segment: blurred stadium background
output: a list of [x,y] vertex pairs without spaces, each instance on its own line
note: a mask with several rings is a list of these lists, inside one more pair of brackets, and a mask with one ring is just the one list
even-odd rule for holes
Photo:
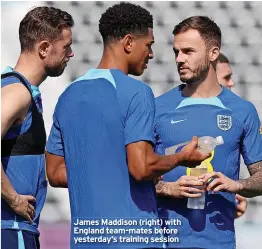
[[[145,73],[139,78],[151,86],[156,97],[179,84],[179,79],[176,69],[172,47],[172,33],[174,25],[186,18],[193,15],[207,15],[218,24],[222,31],[222,51],[228,56],[233,72],[233,78],[236,84],[232,91],[250,101],[256,106],[262,120],[262,8],[262,2],[230,2],[226,1],[220,2],[186,1],[180,2],[174,1],[170,2],[136,1],[136,3],[146,7],[154,16],[154,34],[156,43],[153,45],[154,57]],[[96,67],[102,54],[102,41],[98,29],[98,22],[101,14],[109,7],[118,1],[111,2],[105,1],[49,1],[37,2],[29,1],[25,2],[1,1],[1,71],[8,65],[14,66],[19,55],[20,51],[18,36],[19,23],[29,9],[36,6],[46,5],[60,8],[70,13],[76,22],[73,31],[73,49],[76,55],[71,60],[66,69],[64,74],[58,78],[48,78],[40,88],[42,93],[46,128],[48,135],[52,124],[52,116],[55,105],[59,96],[72,80],[84,73],[90,68]],[[41,218],[40,225],[42,249],[69,249],[69,229],[70,211],[67,190],[49,187],[47,200]],[[245,215],[236,221],[236,227],[237,249],[260,249],[262,242],[262,196],[248,200],[248,209]],[[240,178],[246,178],[248,174],[245,166],[242,162]]]

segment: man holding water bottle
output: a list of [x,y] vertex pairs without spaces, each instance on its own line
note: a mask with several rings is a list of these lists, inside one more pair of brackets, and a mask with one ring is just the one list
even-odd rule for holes
[[[166,221],[172,219],[179,219],[182,224],[179,228],[179,243],[169,243],[168,248],[203,248],[208,249],[235,248],[234,216],[235,212],[235,192],[247,197],[253,197],[262,194],[262,144],[261,135],[259,131],[260,123],[255,107],[249,102],[242,99],[223,86],[219,84],[215,69],[221,46],[221,30],[209,17],[195,16],[184,20],[174,28],[174,50],[177,66],[181,81],[187,84],[182,84],[156,99],[156,116],[155,120],[156,146],[155,151],[162,154],[175,153],[177,149],[190,140],[193,134],[198,135],[200,148],[206,144],[206,139],[201,145],[201,137],[209,137],[211,141],[221,136],[224,142],[212,149],[212,156],[204,161],[198,168],[199,173],[180,167],[165,174],[156,187],[158,195],[159,216],[164,220],[164,227],[173,228]],[[240,165],[240,154],[242,154],[251,176],[244,180],[238,180]],[[204,202],[189,206],[191,197],[196,199],[201,196]]]

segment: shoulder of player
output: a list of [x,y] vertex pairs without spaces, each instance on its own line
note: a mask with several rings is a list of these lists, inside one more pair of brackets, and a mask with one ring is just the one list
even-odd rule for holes
[[173,88],[172,89],[165,93],[155,98],[156,107],[166,106],[169,102],[173,103],[177,93],[179,90],[179,86]]
[[9,85],[2,87],[2,94],[1,92],[2,100],[3,102],[8,105],[10,102],[10,105],[15,106],[19,106],[21,109],[26,108],[30,105],[31,101],[32,101],[30,92],[29,91],[22,83],[18,82],[17,83],[13,83]]
[[[125,89],[125,92],[128,92],[130,96],[146,96],[152,98],[154,101],[154,94],[150,86],[148,85],[144,82],[140,80],[135,79],[129,76],[126,76],[125,81],[126,82],[122,85],[122,89]],[[118,89],[118,85],[116,88]]]
[[80,93],[83,88],[83,82],[90,81],[89,79],[83,79],[79,80],[76,80],[70,83],[64,90],[61,94],[58,99],[58,103],[62,101],[67,101],[68,98],[73,97],[75,96],[73,95],[72,97],[72,93]]
[[139,90],[139,89],[148,90],[152,90],[149,86],[149,85],[142,81],[134,78],[127,75],[124,75],[125,79],[125,84],[129,84],[132,87]]
[[166,113],[170,111],[175,109],[176,107],[180,102],[177,94],[179,90],[179,86],[176,87],[163,94],[155,99],[155,105],[156,109],[155,118],[157,121],[159,117],[165,116]]
[[2,113],[3,129],[5,129],[9,127],[8,123],[10,123],[10,125],[17,120],[25,117],[26,114],[30,105],[32,99],[30,94],[26,87],[20,83],[12,83],[12,84],[4,86],[1,90],[2,90],[1,95],[1,109]]
[[231,109],[240,109],[246,111],[251,111],[255,110],[255,106],[249,101],[244,99],[236,94],[229,90],[228,89],[225,93],[225,95],[221,98],[222,102],[226,102],[226,106]]
[[[97,84],[97,81],[102,82],[107,82],[102,87],[107,86],[107,88],[103,88],[103,89],[107,94],[110,87],[112,90],[116,88],[111,84],[109,84],[107,79],[102,78],[92,79],[86,79],[82,79],[73,81],[69,86],[67,86],[58,98],[56,105],[55,111],[56,113],[62,111],[63,113],[67,113],[67,107],[72,107],[73,105],[78,103],[84,100],[85,102],[88,98],[86,96],[93,92],[92,87],[98,85],[96,84],[92,84],[92,82],[96,82]],[[93,93],[96,94],[96,92]]]

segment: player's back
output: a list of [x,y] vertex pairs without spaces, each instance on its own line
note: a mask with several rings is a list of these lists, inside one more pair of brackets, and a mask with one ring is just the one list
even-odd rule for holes
[[[95,220],[99,221],[95,228],[104,228],[101,219],[123,219],[140,221],[140,219],[157,218],[157,211],[154,185],[152,181],[137,182],[129,175],[126,157],[126,145],[130,143],[143,140],[153,142],[154,97],[151,90],[148,86],[125,75],[119,70],[113,70],[116,75],[109,70],[89,70],[85,75],[78,78],[61,96],[56,107],[53,125],[47,147],[48,152],[57,155],[64,156],[67,170],[67,178],[70,200],[72,220],[71,235],[77,237],[74,228],[83,220]],[[156,247],[162,247],[162,243],[137,243],[132,244],[135,248]],[[71,236],[71,243],[72,249],[75,242]],[[117,224],[119,228],[123,228],[122,224]],[[113,245],[107,245],[103,244],[103,248]],[[92,247],[92,243],[84,245]],[[62,137],[57,140],[56,135]],[[139,223],[132,227],[137,228]],[[149,104],[147,98],[151,99]],[[116,224],[112,228],[117,228]],[[136,110],[138,108],[143,111]]]
[[120,118],[119,105],[116,96],[116,92],[113,86],[107,81],[103,79],[98,79],[94,80],[83,80],[72,84],[64,93],[60,98],[56,111],[56,116],[58,120],[63,137],[65,160],[67,167],[67,176],[71,207],[72,220],[77,217],[101,218],[124,217],[130,217],[127,199],[129,188],[128,170],[126,166],[126,155],[124,141],[123,125]]
[[[86,77],[90,79],[97,79],[102,78],[107,79],[115,86],[118,100],[120,107],[121,119],[123,124],[125,139],[125,147],[126,145],[140,141],[147,141],[154,144],[154,137],[153,126],[155,111],[154,96],[151,88],[142,82],[128,76],[118,69],[91,69],[82,77]],[[157,217],[157,213],[156,196],[154,184],[152,181],[137,181],[130,175],[131,192],[132,200],[130,204],[137,218],[145,217],[149,218],[153,218]]]

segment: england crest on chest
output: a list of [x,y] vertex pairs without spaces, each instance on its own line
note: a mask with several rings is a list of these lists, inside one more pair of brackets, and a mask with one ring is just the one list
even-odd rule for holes
[[220,129],[226,131],[231,129],[232,125],[232,116],[224,115],[217,115],[217,124]]

